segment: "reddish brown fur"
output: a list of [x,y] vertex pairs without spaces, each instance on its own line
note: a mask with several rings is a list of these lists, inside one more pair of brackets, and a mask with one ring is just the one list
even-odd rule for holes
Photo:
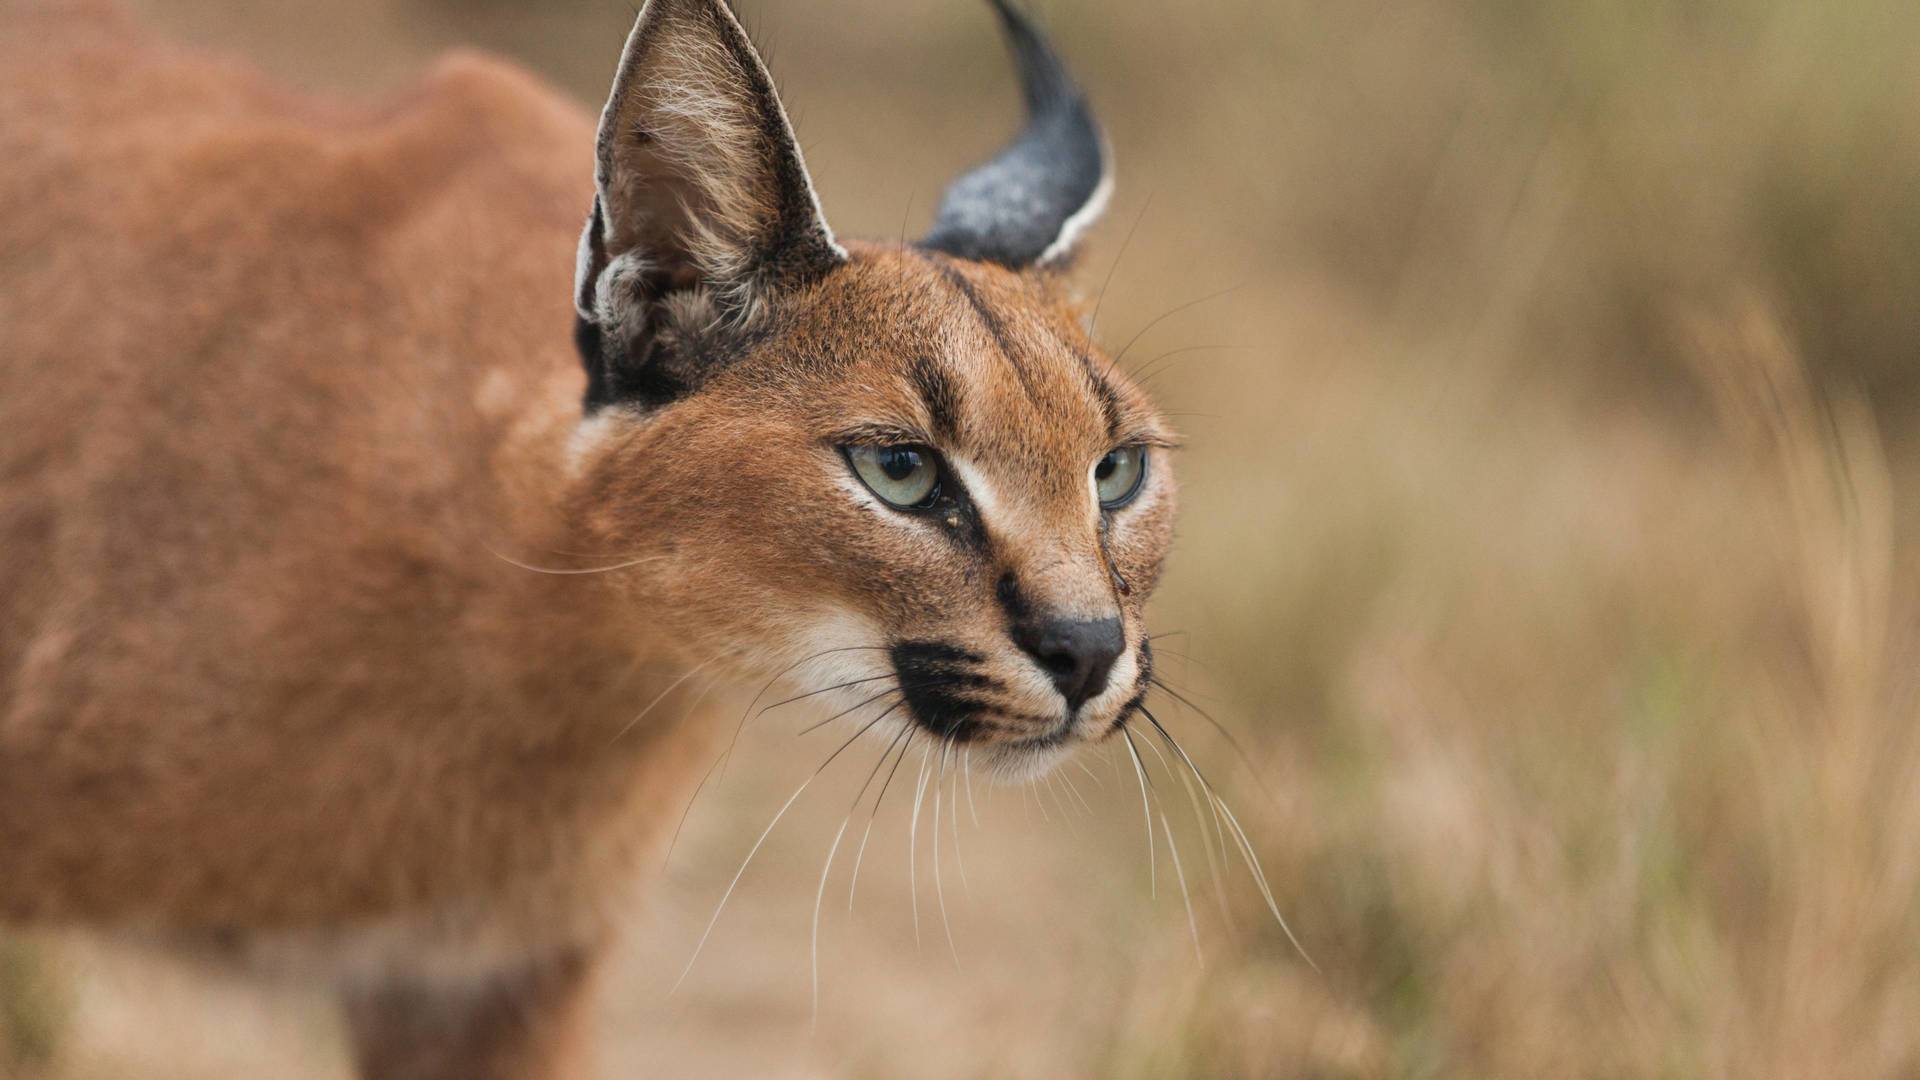
[[[714,728],[687,722],[682,690],[632,724],[636,712],[694,664],[765,674],[819,646],[822,627],[954,639],[991,656],[1028,712],[1044,685],[1007,640],[990,573],[853,496],[832,439],[850,419],[926,424],[903,367],[927,354],[947,365],[966,402],[957,446],[1000,498],[993,557],[1052,607],[1089,615],[1120,605],[1131,646],[1170,531],[1173,489],[1166,474],[1101,549],[1085,471],[1112,443],[1089,373],[1104,369],[1059,281],[886,246],[851,245],[851,262],[804,290],[770,299],[763,343],[689,399],[647,416],[615,407],[582,424],[567,279],[591,174],[592,122],[515,68],[476,55],[451,57],[401,99],[360,108],[294,97],[238,66],[151,42],[105,11],[11,4],[0,27],[0,649],[0,919],[149,931],[323,974],[348,990],[369,1075],[539,1075],[563,1061],[588,962],[606,936],[641,853],[664,839]],[[439,1058],[414,1053],[440,1008],[467,1025],[505,999],[526,1012],[498,1038],[433,1037]],[[1143,397],[1122,382],[1123,417],[1134,437],[1167,438]],[[1104,733],[1127,687],[1091,706],[1082,734]],[[607,567],[609,572],[562,577],[514,563]],[[995,315],[1007,356],[954,275]]]

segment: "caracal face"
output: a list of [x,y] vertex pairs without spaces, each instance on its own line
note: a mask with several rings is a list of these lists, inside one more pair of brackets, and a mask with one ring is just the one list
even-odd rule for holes
[[576,298],[589,381],[575,512],[595,551],[619,560],[634,612],[666,610],[693,661],[790,676],[836,706],[855,730],[946,740],[1008,773],[1040,771],[1080,744],[1114,735],[1140,705],[1152,671],[1142,614],[1170,540],[1174,506],[1170,428],[1140,391],[1092,341],[1090,320],[1062,277],[1075,240],[1107,198],[1106,152],[1083,100],[1050,50],[1012,7],[1001,7],[1033,114],[1027,136],[949,189],[932,234],[915,244],[841,244],[824,221],[770,80],[733,20],[707,4],[653,5],[635,32],[601,124],[597,198],[581,247]]
[[[1142,617],[1170,538],[1174,505],[1169,431],[1157,412],[1093,345],[1053,279],[912,249],[853,245],[847,261],[769,320],[777,329],[694,395],[654,413],[611,407],[598,426],[586,510],[598,549],[617,554],[643,548],[650,557],[629,572],[645,581],[636,605],[663,586],[709,653],[749,657],[770,676],[786,665],[806,690],[829,688],[850,722],[915,726],[928,735],[982,750],[987,760],[1017,769],[1039,768],[1078,744],[1112,735],[1144,697],[1152,662]],[[636,538],[661,533],[671,544],[635,544]]]

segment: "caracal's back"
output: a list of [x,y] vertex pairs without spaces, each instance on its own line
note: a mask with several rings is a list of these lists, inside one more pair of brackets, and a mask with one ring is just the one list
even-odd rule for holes
[[[573,416],[527,417],[524,400],[577,398],[567,290],[594,128],[585,113],[510,66],[475,55],[447,59],[419,84],[363,106],[323,103],[284,91],[248,67],[154,40],[107,6],[7,3],[0,16],[0,544],[0,915],[159,920],[189,910],[196,924],[313,918],[347,909],[385,912],[397,893],[451,892],[502,870],[489,862],[435,881],[408,875],[406,827],[430,810],[358,805],[379,774],[408,770],[450,805],[484,780],[459,780],[463,750],[433,723],[537,699],[541,688],[493,686],[488,651],[539,643],[540,583],[489,554],[512,493],[514,448],[560,437]],[[489,605],[503,573],[527,579],[511,612]],[[421,830],[437,875],[458,859]],[[357,825],[377,816],[379,850]],[[513,789],[494,784],[503,816]],[[349,873],[305,874],[316,861]]]

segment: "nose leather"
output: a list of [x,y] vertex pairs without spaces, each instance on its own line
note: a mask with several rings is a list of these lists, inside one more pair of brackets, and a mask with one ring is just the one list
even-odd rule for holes
[[1124,650],[1125,642],[1121,620],[1115,617],[1087,620],[1047,618],[1020,622],[1013,627],[1013,639],[1050,677],[1071,710],[1075,710],[1106,688],[1112,667]]

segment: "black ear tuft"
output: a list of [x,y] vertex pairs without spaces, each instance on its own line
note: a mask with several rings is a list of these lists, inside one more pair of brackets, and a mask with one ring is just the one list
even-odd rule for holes
[[630,35],[598,130],[595,195],[577,258],[575,304],[583,326],[575,335],[589,368],[588,407],[629,398],[647,403],[697,386],[705,364],[725,359],[727,341],[755,324],[770,293],[818,277],[846,259],[822,216],[794,135],[764,64],[723,0],[646,0]]
[[991,160],[956,179],[945,193],[932,230],[920,241],[923,247],[965,258],[994,262],[1015,268],[1056,263],[1069,255],[1081,234],[1103,211],[1111,186],[1106,145],[1083,94],[1074,84],[1063,63],[1034,25],[1008,0],[991,0],[1000,16],[1020,78],[1028,121],[1020,135]]

